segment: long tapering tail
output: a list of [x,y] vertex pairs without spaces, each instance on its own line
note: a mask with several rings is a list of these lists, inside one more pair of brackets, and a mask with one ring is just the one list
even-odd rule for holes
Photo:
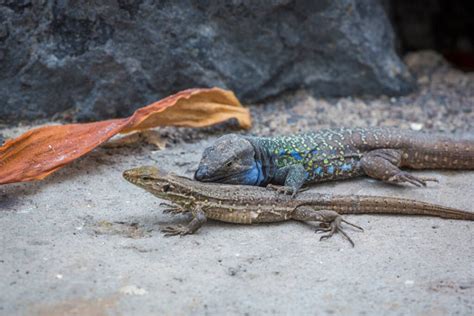
[[474,212],[470,212],[429,203],[408,199],[391,197],[373,196],[365,196],[349,195],[345,196],[339,195],[324,198],[324,203],[316,205],[318,208],[322,208],[334,210],[341,214],[386,214],[413,215],[432,216],[450,219],[469,220],[474,220]]

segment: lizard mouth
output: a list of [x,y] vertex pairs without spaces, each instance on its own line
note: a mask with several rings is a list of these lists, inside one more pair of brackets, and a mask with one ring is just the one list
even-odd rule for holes
[[226,175],[218,175],[210,177],[208,176],[200,177],[202,176],[195,176],[196,180],[203,182],[210,182],[231,183],[240,183],[239,179],[245,178],[248,172],[249,171],[245,170],[244,171],[237,173]]
[[123,178],[129,182],[134,184],[138,182],[138,179],[130,174],[129,173],[128,169],[127,171],[123,172]]

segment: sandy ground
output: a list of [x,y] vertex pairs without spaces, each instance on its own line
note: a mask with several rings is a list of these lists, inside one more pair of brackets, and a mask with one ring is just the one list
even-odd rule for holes
[[[310,226],[295,222],[268,225],[248,226],[209,222],[194,236],[166,238],[159,231],[164,224],[188,222],[188,217],[163,214],[160,200],[122,179],[121,171],[134,166],[152,164],[179,174],[191,176],[199,161],[202,149],[220,135],[231,130],[233,123],[199,130],[166,128],[159,130],[168,147],[160,151],[150,145],[139,144],[130,148],[100,148],[40,182],[0,186],[0,315],[181,315],[222,314],[381,315],[472,315],[474,311],[474,223],[470,222],[420,217],[358,215],[346,216],[349,220],[366,228],[364,233],[348,230],[356,244],[354,249],[340,236],[321,242]],[[384,97],[367,99],[349,98],[330,100],[315,99],[302,91],[251,107],[255,127],[249,132],[258,135],[282,134],[331,126],[398,126],[405,128],[452,132],[473,135],[474,81],[472,76],[456,72],[435,58],[429,64],[427,56],[415,55],[410,65],[419,78],[420,88],[414,95],[395,99]],[[474,172],[423,171],[416,174],[435,176],[441,181],[426,188],[395,187],[365,178],[311,187],[314,192],[335,192],[343,194],[372,194],[405,197],[473,211]],[[1,132],[6,137],[14,137],[29,126],[3,128]]]

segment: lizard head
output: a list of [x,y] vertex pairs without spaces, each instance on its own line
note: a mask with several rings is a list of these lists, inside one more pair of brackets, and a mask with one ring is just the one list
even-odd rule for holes
[[151,166],[143,166],[124,171],[123,176],[126,180],[150,192],[159,197],[168,199],[172,195],[176,188],[172,183],[172,176],[165,172],[160,171],[158,168]]
[[203,155],[197,170],[194,176],[196,180],[204,182],[213,182],[235,184],[258,185],[261,180],[261,164],[258,163],[255,157],[256,153],[254,147],[248,139],[240,135],[234,134],[229,134],[218,138],[214,144],[204,150]]

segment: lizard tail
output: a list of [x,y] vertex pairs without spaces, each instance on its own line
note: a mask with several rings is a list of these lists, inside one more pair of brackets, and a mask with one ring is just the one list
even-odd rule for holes
[[342,214],[383,214],[406,215],[411,215],[434,216],[449,219],[470,220],[474,220],[474,213],[453,208],[446,207],[439,205],[423,202],[407,199],[390,197],[372,196],[354,196],[334,196],[325,203],[319,207],[328,208]]

